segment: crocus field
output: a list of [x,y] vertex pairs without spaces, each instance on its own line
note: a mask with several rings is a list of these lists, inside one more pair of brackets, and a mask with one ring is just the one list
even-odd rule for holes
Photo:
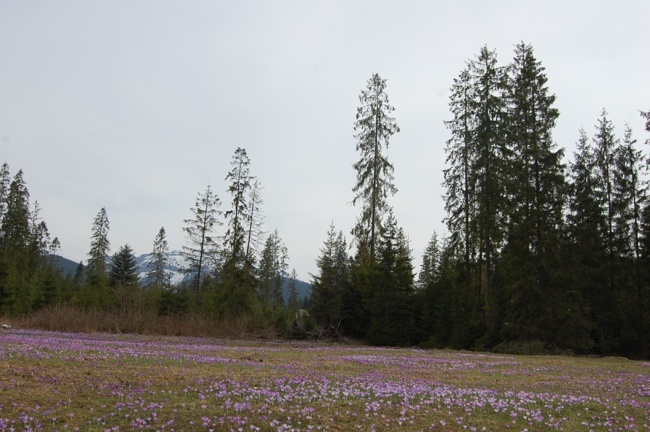
[[97,431],[139,430],[289,431],[496,430],[650,430],[650,362],[636,362],[618,358],[599,358],[515,356],[438,350],[391,349],[317,343],[249,340],[238,341],[192,338],[102,334],[59,333],[30,330],[9,330],[0,332],[0,431],[44,430]]

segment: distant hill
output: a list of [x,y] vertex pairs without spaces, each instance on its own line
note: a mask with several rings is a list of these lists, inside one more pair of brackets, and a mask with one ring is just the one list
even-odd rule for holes
[[[166,270],[170,275],[172,285],[178,285],[184,282],[188,276],[181,270],[187,262],[180,251],[170,251],[168,258],[168,265]],[[62,271],[64,275],[74,275],[79,263],[73,261],[61,256],[54,255],[49,256]],[[143,254],[135,258],[138,269],[138,275],[141,282],[145,282],[148,266],[152,256],[151,254]],[[311,284],[297,279],[296,284],[299,299],[302,300],[309,297],[311,293]],[[289,296],[288,285],[290,280],[289,278],[284,278],[283,294],[286,301]]]
[[61,269],[64,275],[65,276],[69,275],[73,276],[75,273],[79,263],[58,255],[50,255],[49,258],[52,259],[56,266]]

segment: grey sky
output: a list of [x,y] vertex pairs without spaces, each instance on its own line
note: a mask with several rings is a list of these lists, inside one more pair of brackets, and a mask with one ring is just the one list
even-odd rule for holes
[[454,78],[483,45],[496,49],[501,64],[510,63],[515,43],[532,43],[537,57],[547,69],[550,90],[556,94],[560,118],[553,136],[570,156],[581,126],[591,135],[601,110],[606,107],[620,135],[627,121],[641,143],[646,137],[638,110],[650,110],[650,1],[342,1],[39,1],[3,0],[0,4],[0,163],[7,162],[13,174],[22,168],[33,201],[38,200],[51,234],[60,238],[63,255],[76,261],[87,259],[93,218],[104,205],[110,222],[111,253],[128,242],[137,254],[150,252],[157,230],[164,225],[172,250],[184,245],[182,227],[198,194],[209,182],[227,204],[225,176],[235,147],[245,147],[251,160],[251,171],[264,185],[265,230],[278,229],[300,278],[308,281],[330,222],[348,234],[360,210],[351,206],[356,156],[353,126],[360,92],[374,71],[388,80],[387,90],[401,133],[394,136],[387,154],[394,166],[398,193],[391,200],[398,222],[409,235],[416,265],[434,230],[444,234],[443,178],[449,89]]

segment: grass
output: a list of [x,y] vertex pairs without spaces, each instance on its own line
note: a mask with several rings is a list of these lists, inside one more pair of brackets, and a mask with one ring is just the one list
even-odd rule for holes
[[432,350],[374,348],[363,346],[292,342],[95,333],[68,333],[14,329],[0,332],[0,430],[116,431],[121,430],[329,431],[528,430],[650,430],[650,363],[629,361],[623,359],[525,356]]

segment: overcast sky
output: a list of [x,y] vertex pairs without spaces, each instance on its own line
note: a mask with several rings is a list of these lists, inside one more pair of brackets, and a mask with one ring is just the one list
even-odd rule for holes
[[111,254],[128,242],[137,254],[149,253],[160,226],[166,227],[170,249],[180,249],[185,242],[182,229],[197,196],[209,183],[226,204],[226,177],[235,148],[245,148],[251,161],[251,172],[264,186],[265,231],[277,229],[288,249],[291,264],[300,278],[308,281],[331,221],[347,235],[361,209],[352,206],[356,153],[353,127],[360,92],[375,71],[387,80],[387,93],[401,132],[392,138],[387,154],[394,167],[398,192],[391,200],[398,222],[410,237],[416,266],[434,230],[444,235],[443,173],[445,141],[450,137],[442,121],[449,120],[448,99],[452,81],[484,45],[496,50],[502,66],[510,62],[517,43],[529,42],[548,73],[550,91],[556,94],[560,116],[553,138],[571,155],[581,126],[592,136],[600,112],[606,107],[619,135],[628,122],[640,143],[647,138],[638,110],[650,110],[650,1],[359,1],[347,0],[309,1],[125,1],[43,1],[1,0],[0,5],[0,163],[8,162],[12,175],[22,168],[32,201],[38,201],[51,235],[60,238],[63,256],[78,261],[87,259],[93,218],[105,206],[110,223]]

